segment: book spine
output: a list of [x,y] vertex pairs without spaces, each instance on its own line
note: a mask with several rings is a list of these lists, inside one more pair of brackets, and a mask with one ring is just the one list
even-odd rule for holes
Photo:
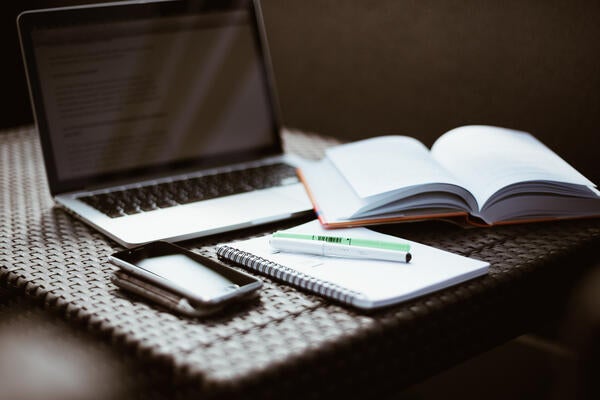
[[217,250],[217,254],[219,259],[232,261],[237,264],[273,278],[338,301],[347,304],[354,305],[353,300],[363,296],[359,292],[347,289],[333,283],[313,277],[293,269],[265,259],[244,251],[239,250],[229,246],[220,246]]

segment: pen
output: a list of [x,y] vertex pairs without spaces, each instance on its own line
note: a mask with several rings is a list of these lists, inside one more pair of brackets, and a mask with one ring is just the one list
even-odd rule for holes
[[285,252],[302,253],[318,255],[351,258],[371,259],[401,262],[408,262],[413,258],[409,252],[401,250],[393,250],[382,248],[359,246],[354,246],[345,244],[331,243],[326,241],[301,239],[281,237],[273,235],[269,243],[273,249]]
[[410,251],[410,244],[406,243],[402,243],[369,239],[342,237],[336,236],[316,235],[284,232],[278,231],[278,232],[273,233],[273,237],[277,238],[300,239],[305,240],[322,241],[330,243],[341,244],[345,245],[367,247],[401,251],[408,252]]

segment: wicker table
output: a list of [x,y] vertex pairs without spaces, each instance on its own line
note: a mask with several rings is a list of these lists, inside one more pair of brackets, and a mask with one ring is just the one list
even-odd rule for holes
[[[591,251],[600,241],[600,220],[582,220],[512,226],[489,229],[464,229],[441,221],[383,226],[378,230],[491,262],[491,269],[487,276],[406,303],[369,314],[364,314],[264,277],[265,284],[259,301],[232,309],[225,314],[205,320],[183,319],[138,299],[120,293],[108,278],[116,268],[107,262],[107,256],[121,247],[55,207],[49,195],[37,135],[32,127],[0,133],[0,285],[42,305],[46,311],[72,321],[71,325],[91,331],[102,341],[144,360],[148,368],[160,368],[170,374],[170,382],[178,387],[178,393],[229,398],[239,394],[246,398],[284,395],[291,397],[373,394],[390,393],[493,347],[525,332],[556,312],[573,281],[595,260]],[[262,234],[305,221],[295,220],[187,242],[186,246],[214,258],[214,245],[220,242]],[[286,131],[283,136],[286,150],[318,158],[325,147],[333,142],[315,136]]]

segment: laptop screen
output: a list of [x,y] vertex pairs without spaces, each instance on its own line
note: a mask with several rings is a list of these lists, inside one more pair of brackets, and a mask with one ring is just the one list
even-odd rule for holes
[[119,13],[125,6],[104,6],[103,15],[85,18],[92,10],[81,9],[84,18],[66,18],[33,25],[30,34],[35,71],[32,87],[38,123],[44,144],[45,157],[51,159],[50,172],[54,185],[64,190],[140,173],[195,166],[206,167],[248,159],[259,154],[279,151],[278,130],[269,80],[254,16],[250,7],[199,8],[179,7],[169,10],[163,5],[152,10],[147,3],[144,12]]

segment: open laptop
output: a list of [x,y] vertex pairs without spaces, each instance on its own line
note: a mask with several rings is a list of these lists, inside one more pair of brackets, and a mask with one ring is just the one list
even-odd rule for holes
[[176,0],[170,1],[123,2],[29,11],[18,16],[18,26],[36,122],[39,131],[50,190],[56,202],[89,224],[124,246],[128,247],[156,240],[178,241],[292,217],[312,209],[306,194],[294,171],[303,161],[283,154],[277,105],[260,10],[255,1]]

